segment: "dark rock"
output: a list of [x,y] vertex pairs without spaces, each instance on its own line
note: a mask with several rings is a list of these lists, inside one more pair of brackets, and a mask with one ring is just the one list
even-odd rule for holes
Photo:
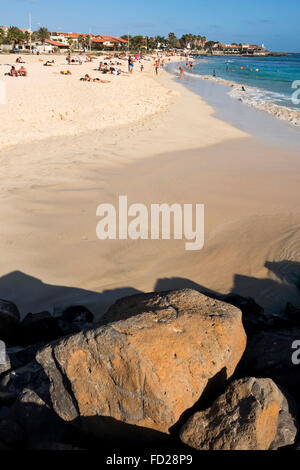
[[11,368],[11,364],[10,359],[7,353],[5,353],[5,361],[1,360],[0,363],[0,376],[5,373]]
[[61,337],[63,333],[56,318],[53,318],[49,312],[42,312],[37,314],[28,314],[25,318],[21,323],[19,329],[19,337],[18,344],[21,346],[28,346],[40,343],[44,343],[53,341]]
[[71,334],[77,333],[87,328],[91,328],[94,320],[94,316],[86,307],[82,306],[72,306],[63,311],[61,315],[57,317],[59,324],[61,330],[64,336]]
[[222,300],[231,304],[238,308],[242,311],[243,317],[243,322],[246,332],[247,333],[262,330],[260,329],[271,321],[264,313],[264,309],[256,303],[253,298],[246,298],[236,294],[231,293],[231,294],[224,296]]
[[7,351],[11,365],[11,368],[14,370],[22,367],[34,360],[37,353],[45,344],[43,343],[38,343],[40,344],[35,344],[31,346],[23,348],[8,348]]
[[[0,422],[5,424],[4,428],[0,426],[0,442],[2,442],[7,446],[14,448],[38,449],[40,445],[46,442],[58,442],[70,444],[76,439],[78,441],[76,429],[68,423],[63,421],[54,411],[50,395],[50,384],[43,370],[39,364],[32,362],[32,363],[7,377],[9,379],[6,385],[7,393],[15,394],[14,398],[10,407],[2,408],[6,411],[0,414]],[[18,425],[22,430],[22,434],[16,434],[14,431]],[[11,437],[10,442],[7,442],[7,429],[9,429]]]
[[[12,408],[11,421],[14,422],[20,423],[26,437],[26,441],[30,442],[30,446],[32,446],[34,442],[47,438],[49,440],[56,440],[64,439],[66,435],[67,429],[69,429],[68,425],[61,420],[52,409],[51,402],[47,402],[47,393],[45,396],[45,389],[38,388],[36,391],[28,388],[24,388],[18,397]],[[43,384],[40,386],[43,388]]]
[[20,319],[20,315],[19,311],[17,307],[14,303],[4,300],[0,300],[0,339],[7,343],[13,343],[14,340],[17,333],[17,330]]
[[33,361],[28,364],[15,370],[12,370],[5,374],[3,374],[0,380],[0,401],[2,404],[9,405],[15,402],[23,389],[30,386],[32,389],[36,389],[40,387],[40,384],[45,382],[45,376],[42,369],[39,364]]
[[298,433],[296,418],[297,408],[289,396],[289,402],[273,381],[269,379],[246,378],[234,382],[230,384],[223,395],[216,400],[210,408],[195,414],[190,418],[180,431],[180,438],[186,444],[198,450],[274,450],[294,444]]
[[289,318],[291,320],[300,325],[300,308],[294,306],[290,303],[288,303],[286,307],[285,316]]
[[248,375],[264,378],[262,377],[267,377],[273,379],[275,383],[286,388],[295,399],[300,402],[300,365],[294,364],[292,358],[295,352],[293,345],[295,341],[300,341],[300,329],[294,328],[295,329],[267,331],[256,334],[248,338],[248,344],[244,355],[239,365],[235,374],[236,379]]

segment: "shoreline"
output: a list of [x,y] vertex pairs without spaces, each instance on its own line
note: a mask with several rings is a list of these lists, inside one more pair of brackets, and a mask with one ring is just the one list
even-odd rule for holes
[[[255,92],[255,90],[269,91],[262,88],[256,87],[241,83],[217,77],[213,77],[206,75],[196,74],[185,71],[185,75],[195,79],[200,78],[201,80],[210,81],[214,83],[220,84],[233,89],[227,94],[232,98],[240,101],[249,106],[261,111],[265,112],[278,119],[288,123],[297,128],[300,127],[300,111],[285,106],[281,106],[274,103],[270,103],[264,100],[257,100],[251,97],[251,92]],[[243,86],[245,88],[245,92],[241,90]]]

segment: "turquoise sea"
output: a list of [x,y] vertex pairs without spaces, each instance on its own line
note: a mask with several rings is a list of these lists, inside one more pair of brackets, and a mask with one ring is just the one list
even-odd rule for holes
[[[300,110],[300,105],[293,103],[292,96],[297,90],[293,89],[292,85],[296,80],[300,80],[300,54],[289,54],[285,57],[220,57],[216,56],[212,57],[198,57],[192,71],[187,72],[196,75],[213,76],[214,70],[218,78],[227,80],[256,88],[251,94],[252,99],[271,102],[278,105]],[[300,91],[300,82],[297,87]],[[297,97],[300,99],[300,92]]]

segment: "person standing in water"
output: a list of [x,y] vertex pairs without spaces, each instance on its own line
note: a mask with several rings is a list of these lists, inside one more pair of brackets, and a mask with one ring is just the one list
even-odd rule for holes
[[180,80],[182,80],[184,75],[184,71],[182,67],[179,68],[180,72],[180,78],[179,76]]

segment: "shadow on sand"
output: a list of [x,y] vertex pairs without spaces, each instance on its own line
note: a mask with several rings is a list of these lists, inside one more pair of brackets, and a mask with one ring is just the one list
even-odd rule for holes
[[15,271],[0,277],[0,298],[14,302],[18,307],[23,318],[28,313],[36,313],[44,311],[49,311],[52,315],[57,310],[62,310],[71,306],[83,305],[91,310],[96,318],[101,315],[117,300],[121,298],[141,293],[142,292],[130,287],[104,291],[100,293],[79,288],[46,284],[36,278],[19,271]]
[[[279,280],[269,279],[262,279],[236,274],[234,278],[233,286],[228,294],[234,294],[246,297],[252,297],[259,305],[265,293],[270,300],[269,305],[269,309],[274,309],[273,313],[284,313],[287,302],[292,300],[288,298],[288,293],[290,288],[292,298],[297,301],[297,306],[300,307],[300,262],[286,261],[278,262],[266,262],[265,267],[276,276]],[[185,278],[175,278],[165,278],[157,280],[155,287],[155,292],[161,292],[176,289],[182,289],[186,288],[193,289],[208,296],[218,300],[223,300],[225,295],[216,291],[209,289],[202,285]],[[272,304],[272,297],[275,297]]]

